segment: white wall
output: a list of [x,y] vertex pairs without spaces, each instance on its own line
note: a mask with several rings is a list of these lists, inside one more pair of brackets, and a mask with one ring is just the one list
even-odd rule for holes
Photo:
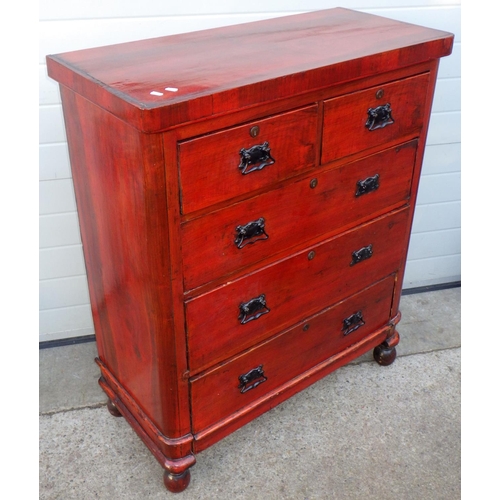
[[40,182],[40,317],[39,321],[40,341],[60,339],[92,334],[93,328],[85,270],[58,86],[46,76],[45,55],[98,46],[251,21],[312,10],[342,6],[455,33],[454,53],[441,62],[415,218],[405,279],[405,288],[456,281],[460,279],[460,97],[461,69],[460,2],[444,0],[363,0],[341,1],[311,0],[304,2],[293,0],[257,0],[246,2],[225,0],[178,2],[160,2],[156,0],[88,0],[84,2],[69,2],[65,0],[40,0],[39,86],[40,146],[39,178]]

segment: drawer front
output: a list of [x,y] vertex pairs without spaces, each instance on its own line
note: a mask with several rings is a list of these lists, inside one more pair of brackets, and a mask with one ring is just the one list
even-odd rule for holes
[[389,319],[394,281],[392,276],[361,292],[315,316],[310,318],[286,332],[220,366],[214,370],[192,381],[191,386],[192,410],[194,431],[198,432],[250,404],[267,393],[276,389],[302,373],[359,341],[367,335],[386,324]]
[[358,161],[318,174],[210,214],[183,224],[182,233],[184,284],[188,290],[268,257],[288,248],[304,244],[309,240],[327,233],[333,233],[346,226],[382,213],[390,208],[406,202],[409,198],[417,141],[413,141]]
[[325,101],[323,134],[322,159],[323,164],[370,148],[383,145],[389,142],[412,133],[418,134],[422,126],[429,80],[429,74],[420,75]]
[[181,207],[184,214],[251,192],[292,176],[315,165],[316,159],[317,115],[317,104],[299,110],[278,115],[184,142],[179,144],[179,161],[181,192]]
[[314,313],[364,288],[396,271],[400,266],[404,253],[409,210],[404,208],[350,231],[300,252],[288,258],[185,302],[190,371],[199,370],[227,358]]

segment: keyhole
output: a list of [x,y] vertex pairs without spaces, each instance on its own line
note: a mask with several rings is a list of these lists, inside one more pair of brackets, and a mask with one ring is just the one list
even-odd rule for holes
[[250,133],[251,137],[255,137],[259,134],[260,130],[259,126],[253,126],[252,128],[251,126]]

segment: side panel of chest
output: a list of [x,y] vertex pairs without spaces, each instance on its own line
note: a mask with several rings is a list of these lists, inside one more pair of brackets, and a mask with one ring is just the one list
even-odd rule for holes
[[[180,364],[169,362],[178,347],[177,339],[173,334],[171,263],[169,251],[169,228],[163,155],[164,151],[161,136],[143,134],[107,112],[62,86],[61,93],[84,252],[99,356],[101,361],[130,397],[138,402],[140,410],[151,423],[168,435],[177,436],[189,432],[189,419],[181,420],[180,413],[188,414],[187,386],[183,389],[179,384],[180,373],[186,370],[185,346],[181,346]],[[166,389],[172,393],[178,393],[178,397],[171,400],[164,397]]]

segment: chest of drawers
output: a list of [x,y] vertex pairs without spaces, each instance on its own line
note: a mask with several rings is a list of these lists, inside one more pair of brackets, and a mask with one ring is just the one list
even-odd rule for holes
[[109,397],[108,410],[125,418],[165,469],[164,482],[172,492],[186,488],[195,454],[347,362],[372,349],[376,360],[383,365],[393,362],[396,353],[399,298],[439,59],[452,51],[453,35],[344,9],[333,9],[242,25],[48,56],[48,73],[60,86],[83,244],[101,372],[100,385]]

